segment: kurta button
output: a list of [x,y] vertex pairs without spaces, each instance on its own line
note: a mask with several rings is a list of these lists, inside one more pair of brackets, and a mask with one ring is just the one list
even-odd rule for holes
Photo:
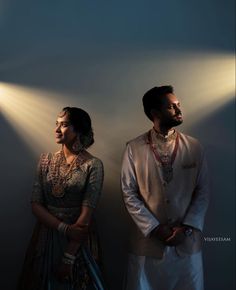
[[168,185],[167,184],[166,182],[163,182],[163,185],[164,187]]
[[171,200],[167,199],[164,201],[168,204],[171,202],[169,201]]

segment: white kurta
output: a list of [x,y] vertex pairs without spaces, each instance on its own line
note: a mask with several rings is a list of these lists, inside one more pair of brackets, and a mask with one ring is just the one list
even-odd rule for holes
[[127,271],[124,283],[124,290],[203,290],[203,277],[202,256],[201,252],[181,258],[176,254],[174,247],[166,247],[164,254],[163,259],[159,259],[143,256],[137,256],[133,254],[129,254]]
[[[175,247],[165,247],[163,257],[159,257],[160,252],[163,251],[163,247],[155,245],[155,241],[151,244],[148,237],[151,231],[158,225],[166,222],[171,215],[174,219],[198,229],[202,230],[204,218],[208,202],[208,189],[207,168],[206,163],[202,149],[197,140],[180,133],[181,137],[180,145],[177,154],[175,164],[173,165],[174,173],[173,181],[166,185],[161,174],[161,167],[157,160],[153,163],[154,158],[149,145],[145,143],[145,134],[128,143],[124,156],[122,168],[121,181],[124,198],[127,209],[140,232],[143,236],[143,240],[137,236],[137,243],[141,243],[129,256],[127,273],[124,285],[124,290],[203,290],[203,278],[202,257],[201,252],[194,253],[190,255],[181,254]],[[165,141],[169,151],[172,152],[174,144],[174,140],[170,138],[169,142]],[[158,145],[159,140],[155,140],[157,149],[162,149]],[[154,249],[149,252],[148,246]],[[155,138],[154,129],[151,134]],[[168,205],[164,204],[167,199],[168,196]]]

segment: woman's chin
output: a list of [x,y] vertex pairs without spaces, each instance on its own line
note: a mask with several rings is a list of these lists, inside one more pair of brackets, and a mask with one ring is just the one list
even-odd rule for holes
[[57,144],[62,144],[64,142],[60,139],[56,138],[55,141]]

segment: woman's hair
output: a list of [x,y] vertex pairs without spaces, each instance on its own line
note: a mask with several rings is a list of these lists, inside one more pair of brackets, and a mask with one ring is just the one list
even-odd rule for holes
[[67,114],[70,122],[76,132],[79,133],[79,138],[82,145],[85,149],[91,146],[94,142],[94,136],[91,121],[91,119],[88,113],[80,108],[74,107],[66,107],[62,109],[62,113]]
[[153,121],[152,115],[151,114],[151,110],[153,109],[160,110],[161,106],[162,106],[163,98],[168,94],[173,94],[174,90],[172,86],[168,85],[166,86],[154,87],[146,92],[143,97],[142,99],[143,103],[144,111],[146,115],[149,119]]

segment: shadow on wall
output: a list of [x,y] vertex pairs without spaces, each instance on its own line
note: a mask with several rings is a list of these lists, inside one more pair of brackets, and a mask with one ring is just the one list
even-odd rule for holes
[[113,186],[105,186],[99,207],[97,217],[99,228],[99,232],[101,240],[101,244],[103,256],[103,261],[105,273],[105,278],[109,289],[116,290],[122,289],[123,276],[125,272],[126,268],[126,261],[127,257],[128,245],[129,226],[130,220],[125,210],[121,196],[121,193],[119,189],[119,181],[116,185],[114,182]]
[[1,149],[0,153],[1,163],[0,173],[1,179],[1,198],[0,225],[2,229],[0,247],[1,266],[0,273],[1,273],[0,282],[2,289],[15,289],[16,277],[21,267],[25,248],[31,233],[31,226],[33,219],[30,212],[29,205],[29,200],[33,177],[35,172],[34,157],[30,150],[8,123],[0,112],[0,121]]
[[[206,289],[235,289],[235,283],[234,275],[235,271],[235,102],[232,97],[232,100],[216,111],[201,121],[195,126],[191,128],[191,135],[196,136],[204,145],[208,161],[211,180],[211,200],[206,219],[205,237],[211,238],[215,237],[230,238],[230,241],[215,242],[213,241],[205,241],[204,248],[205,277]],[[225,272],[216,279],[215,274],[222,273],[222,269]]]

